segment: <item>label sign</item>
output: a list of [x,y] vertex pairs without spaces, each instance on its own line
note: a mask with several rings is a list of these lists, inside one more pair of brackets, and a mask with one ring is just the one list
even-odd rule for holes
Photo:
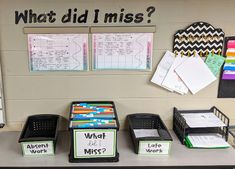
[[140,141],[139,146],[139,153],[137,154],[152,155],[164,155],[169,154],[169,151],[171,147],[171,141]]
[[28,156],[32,156],[37,155],[35,156],[42,155],[54,155],[54,150],[53,141],[37,141],[35,142],[22,142],[21,144],[23,152],[24,155]]
[[115,157],[116,153],[116,130],[114,129],[102,130],[104,129],[77,129],[75,130],[74,131],[74,158],[90,158],[109,157]]

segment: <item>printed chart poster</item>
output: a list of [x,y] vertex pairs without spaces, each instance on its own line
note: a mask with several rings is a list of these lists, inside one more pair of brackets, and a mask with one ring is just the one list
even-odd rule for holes
[[80,71],[87,70],[88,66],[88,34],[28,34],[28,45],[30,64],[31,71]]
[[101,33],[92,35],[93,65],[93,69],[96,70],[122,69],[135,70],[151,70],[152,60],[153,33]]

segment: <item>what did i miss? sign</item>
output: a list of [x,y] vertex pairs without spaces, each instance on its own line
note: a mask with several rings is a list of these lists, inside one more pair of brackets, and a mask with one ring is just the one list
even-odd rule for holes
[[55,10],[52,10],[37,12],[33,9],[26,9],[22,11],[15,10],[15,24],[23,23],[25,24],[46,23],[50,23],[48,24],[55,23],[55,22],[64,24],[69,23],[73,23],[73,24],[77,23],[84,24],[90,22],[95,24],[96,23],[137,23],[135,24],[142,23],[151,23],[151,18],[153,14],[154,14],[156,10],[154,6],[148,6],[150,7],[143,8],[143,11],[131,12],[124,8],[121,8],[118,10],[108,12],[104,12],[99,9],[92,9],[94,10],[84,9],[80,10],[76,8],[71,8],[67,9],[63,14],[62,12],[62,16],[57,14]]
[[109,157],[115,157],[116,155],[116,129],[110,129],[106,130],[104,129],[76,129],[73,131],[74,137],[74,158],[90,158]]

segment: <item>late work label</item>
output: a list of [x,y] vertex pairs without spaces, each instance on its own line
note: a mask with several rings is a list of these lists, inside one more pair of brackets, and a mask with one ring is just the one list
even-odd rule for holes
[[138,152],[139,154],[150,155],[164,155],[169,154],[169,151],[171,147],[171,141],[140,141],[139,146],[139,152]]

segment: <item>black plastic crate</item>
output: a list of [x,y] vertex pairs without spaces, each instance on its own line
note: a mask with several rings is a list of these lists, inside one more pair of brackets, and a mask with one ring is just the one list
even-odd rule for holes
[[[119,129],[119,122],[116,110],[115,105],[113,101],[74,101],[76,102],[72,102],[70,108],[70,120],[71,118],[72,108],[74,104],[84,103],[93,104],[112,104],[115,116],[114,118],[116,121],[117,127],[112,127],[106,128],[108,127],[102,128],[103,127],[95,128],[91,128],[93,127],[87,128],[71,128],[69,127],[71,141],[70,148],[69,158],[69,162],[75,163],[86,162],[118,162],[119,160],[119,155],[117,147],[117,132]],[[97,155],[96,157],[88,156],[85,157],[77,156],[75,152],[75,149],[76,143],[78,147],[79,145],[79,141],[77,142],[75,142],[75,137],[76,137],[75,133],[78,132],[87,132],[93,131],[97,133],[104,131],[104,130],[108,132],[114,132],[115,146],[115,152],[113,156],[111,157],[104,157]]]
[[[45,114],[39,114],[41,115],[37,115],[29,116],[24,126],[19,139],[18,142],[21,143],[22,148],[23,152],[24,155],[30,155],[30,152],[32,151],[31,155],[47,155],[46,151],[47,147],[48,149],[50,148],[51,153],[48,155],[50,155],[54,154],[56,146],[57,137],[58,135],[59,119],[59,115]],[[29,148],[32,150],[28,150],[27,149],[27,146]],[[45,148],[43,153],[42,149]],[[25,151],[29,152],[29,154]]]
[[[137,155],[139,152],[140,141],[155,141],[160,143],[162,141],[170,142],[173,140],[167,128],[161,119],[159,115],[155,114],[141,113],[137,113],[139,114],[132,114],[127,116],[127,119],[129,130],[132,140],[134,147],[134,151]],[[136,136],[134,132],[134,129],[157,129],[159,136],[160,137],[146,137],[136,138]]]
[[[174,107],[173,118],[173,129],[179,139],[182,144],[185,144],[185,137],[189,135],[187,134],[200,133],[217,133],[221,135],[227,142],[228,138],[228,135],[229,119],[227,116],[214,106],[210,109],[204,110],[178,110],[178,109]],[[212,112],[227,126],[221,127],[204,127],[192,128],[187,125],[186,121],[181,114],[182,113],[212,113]]]

